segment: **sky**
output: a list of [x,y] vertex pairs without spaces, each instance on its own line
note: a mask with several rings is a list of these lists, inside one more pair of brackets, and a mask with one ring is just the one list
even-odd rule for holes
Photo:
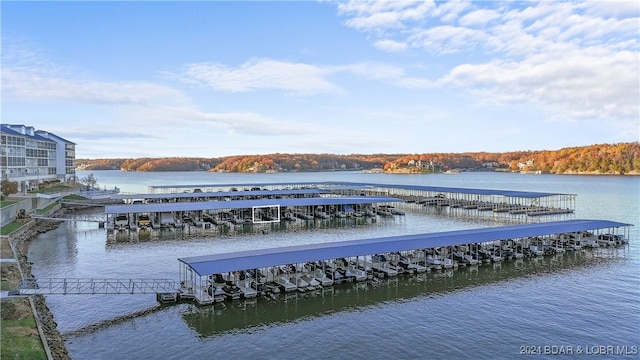
[[435,2],[431,1],[205,1],[183,2],[153,1],[104,1],[1,1],[1,123],[22,124],[45,130],[76,143],[76,158],[203,157],[281,153],[404,154],[548,150],[596,144],[640,141],[640,6],[638,1],[548,1],[532,2],[466,1]]

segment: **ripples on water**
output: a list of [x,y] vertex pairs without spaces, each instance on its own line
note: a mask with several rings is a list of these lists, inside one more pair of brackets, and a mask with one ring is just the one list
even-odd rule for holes
[[[332,358],[376,359],[473,358],[512,358],[518,355],[521,345],[550,346],[637,346],[640,329],[638,224],[631,229],[632,243],[625,248],[594,253],[587,251],[581,256],[568,254],[560,261],[550,259],[480,266],[476,272],[463,268],[441,275],[429,274],[422,278],[406,277],[389,286],[339,286],[323,296],[296,296],[273,304],[261,301],[243,306],[228,304],[226,309],[182,304],[163,307],[149,314],[93,331],[76,331],[105,320],[157,306],[154,296],[48,296],[47,301],[62,332],[70,334],[67,345],[73,359],[130,359],[153,358],[171,359],[224,357],[236,359],[257,358],[299,359]],[[408,213],[404,219],[364,226],[243,235],[234,237],[194,238],[106,244],[106,232],[87,222],[71,222],[55,231],[42,235],[34,242],[29,255],[37,277],[97,277],[128,278],[137,273],[143,278],[176,278],[178,271],[177,257],[269,247],[480,227],[496,225],[476,220],[464,220]],[[637,179],[590,177],[533,176],[514,174],[469,174],[434,176],[385,176],[326,174],[335,180],[418,184],[425,185],[578,193],[576,217],[635,223],[639,217]],[[211,174],[197,174],[207,179],[161,178],[155,184],[269,182],[294,180],[286,174],[277,178],[238,176],[223,177],[225,181],[208,180]],[[317,177],[303,174],[300,181],[315,181]],[[94,172],[100,183],[102,176],[99,172]],[[125,190],[123,183],[114,183]]]

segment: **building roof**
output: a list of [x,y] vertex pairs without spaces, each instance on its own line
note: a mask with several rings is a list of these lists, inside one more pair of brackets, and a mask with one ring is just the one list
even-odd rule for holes
[[381,196],[344,196],[342,197],[324,197],[302,198],[262,199],[219,201],[205,201],[183,202],[141,204],[119,205],[109,205],[105,206],[105,214],[130,213],[163,212],[235,209],[251,208],[255,206],[309,206],[342,205],[398,202],[403,201],[397,198]]
[[[54,141],[58,140],[65,143],[70,144],[77,145],[77,144],[48,131],[41,130],[37,130],[36,133],[41,136],[49,140],[53,140]],[[51,139],[49,138],[50,136],[55,138],[56,139]]]
[[571,220],[475,229],[387,237],[305,245],[255,250],[180,258],[178,260],[191,268],[200,276],[242,270],[294,263],[360,256],[399,251],[502,240],[584,231],[632,226],[628,224],[603,220],[595,220],[575,219]]
[[[20,124],[0,124],[1,132],[12,135],[16,136],[20,136],[34,138],[43,141],[55,142],[58,140],[71,144],[76,144],[59,136],[49,132],[41,130],[37,130],[31,126],[24,125]],[[18,127],[30,128],[34,130],[34,135],[26,134],[14,129]],[[52,139],[48,137],[50,135],[57,139]]]

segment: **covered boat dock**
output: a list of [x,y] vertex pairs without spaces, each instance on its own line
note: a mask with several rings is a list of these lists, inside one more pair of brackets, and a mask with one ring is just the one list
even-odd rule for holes
[[441,212],[444,208],[449,214],[479,217],[495,216],[499,215],[511,220],[527,222],[528,218],[555,215],[561,216],[574,213],[576,194],[570,194],[523,191],[432,186],[350,182],[300,182],[296,183],[222,184],[179,185],[149,186],[149,192],[153,194],[160,194],[191,193],[195,191],[220,192],[231,192],[237,195],[243,193],[249,195],[257,189],[272,191],[321,191],[325,194],[332,194],[336,196],[350,195],[387,196],[402,199],[405,203],[427,209],[435,209]]
[[[127,229],[131,229],[141,225],[136,220],[140,214],[147,214],[150,218],[148,226],[153,227],[162,227],[169,223],[174,226],[178,225],[184,220],[203,223],[203,219],[208,215],[213,223],[220,221],[261,223],[266,222],[278,222],[286,216],[296,215],[303,218],[312,218],[319,215],[328,216],[329,210],[339,208],[354,211],[359,208],[370,207],[376,204],[385,204],[401,202],[401,199],[385,196],[326,196],[296,197],[301,194],[318,194],[322,191],[315,191],[293,192],[289,190],[284,192],[277,192],[279,197],[275,198],[266,197],[252,198],[237,197],[232,200],[226,197],[230,194],[234,195],[240,192],[232,192],[219,194],[219,200],[199,201],[155,202],[143,202],[119,205],[111,205],[105,206],[105,212],[109,226],[118,227],[117,216],[124,216]],[[263,191],[251,191],[251,193],[263,193]],[[159,197],[167,198],[166,193]],[[293,197],[286,197],[292,193]],[[271,194],[275,191],[266,191]]]
[[[337,260],[342,261],[342,266],[350,267],[355,273],[358,269],[365,272],[367,267],[375,267],[382,255],[391,259],[395,253],[401,256],[413,256],[420,253],[422,258],[413,258],[413,264],[428,263],[428,249],[450,248],[452,254],[456,246],[476,245],[476,252],[490,244],[510,241],[510,246],[530,249],[536,238],[536,244],[546,243],[551,248],[556,242],[571,241],[574,245],[582,240],[593,239],[628,239],[629,235],[628,227],[633,225],[611,221],[575,219],[571,220],[475,229],[409,235],[275,248],[180,258],[180,296],[184,298],[193,298],[199,304],[209,304],[217,301],[215,295],[214,278],[226,274],[225,280],[255,297],[263,282],[276,282],[288,292],[288,286],[293,286],[294,291],[302,276],[313,277],[320,283],[326,268],[322,265],[322,271],[311,272],[307,264],[324,264],[328,262],[329,266],[335,266]],[[389,269],[391,262],[384,259],[385,264],[378,263],[378,267]],[[239,277],[241,271],[245,278]]]

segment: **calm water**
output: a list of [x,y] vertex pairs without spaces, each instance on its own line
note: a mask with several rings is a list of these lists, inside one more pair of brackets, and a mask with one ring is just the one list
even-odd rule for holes
[[[317,294],[282,297],[278,303],[257,302],[200,308],[187,303],[158,308],[153,295],[79,296],[48,296],[47,302],[63,335],[67,334],[67,347],[73,359],[180,359],[224,357],[230,359],[301,359],[350,358],[354,359],[515,358],[528,345],[545,352],[572,352],[574,358],[578,347],[592,355],[613,355],[626,349],[632,353],[640,344],[640,265],[639,228],[640,178],[471,173],[448,175],[398,175],[347,173],[252,174],[174,173],[143,173],[112,171],[92,171],[100,186],[110,188],[117,186],[124,192],[147,192],[150,185],[190,184],[223,184],[311,181],[349,181],[537,191],[577,194],[576,218],[601,219],[632,223],[630,246],[595,253],[590,251],[542,260],[481,266],[476,270],[466,269],[399,279],[383,286],[345,285]],[[70,222],[56,230],[40,236],[31,246],[29,255],[35,277],[122,278],[178,278],[178,257],[269,247],[489,226],[487,222],[450,218],[409,212],[406,217],[361,226],[210,238],[168,239],[107,244],[105,230],[90,222]],[[155,309],[143,315],[91,330],[90,326],[145,309]],[[90,172],[79,172],[79,178]]]

